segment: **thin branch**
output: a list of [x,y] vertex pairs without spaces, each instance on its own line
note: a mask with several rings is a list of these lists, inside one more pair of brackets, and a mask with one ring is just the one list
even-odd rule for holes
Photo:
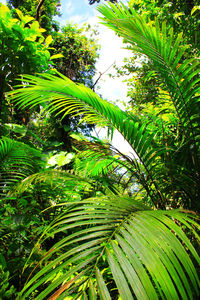
[[102,73],[103,72],[99,72],[99,76],[95,82],[92,87],[93,92],[96,85],[103,75],[116,63],[115,61]]
[[37,6],[36,11],[36,19],[39,23],[40,14],[40,10],[42,6],[43,5],[45,0],[40,0],[40,1]]

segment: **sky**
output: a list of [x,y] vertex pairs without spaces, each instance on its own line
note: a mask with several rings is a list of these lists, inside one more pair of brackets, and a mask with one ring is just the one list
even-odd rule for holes
[[[81,25],[86,22],[90,24],[93,29],[95,25],[98,25],[98,29],[99,33],[98,39],[101,46],[100,57],[96,65],[97,72],[95,77],[99,77],[99,72],[103,73],[105,71],[113,64],[122,65],[124,57],[130,56],[130,51],[121,48],[124,47],[122,39],[116,36],[114,32],[109,29],[105,26],[99,24],[99,20],[98,16],[100,16],[96,9],[96,5],[89,5],[88,0],[61,0],[61,7],[62,17],[57,19],[63,25],[67,22],[77,23],[77,24]],[[127,91],[126,84],[121,83],[122,80],[117,78],[113,79],[109,77],[109,73],[115,74],[114,68],[110,68],[108,72],[104,75],[99,83],[100,87],[100,94],[102,94],[103,98],[110,100],[115,100],[119,99],[124,100]],[[101,1],[102,3],[105,1]]]
[[[77,23],[77,24],[81,25],[86,22],[90,24],[93,29],[97,24],[99,33],[98,39],[101,46],[100,56],[97,62],[96,67],[97,71],[94,80],[99,77],[99,72],[103,73],[105,71],[109,68],[109,71],[102,76],[98,83],[99,88],[97,93],[100,93],[104,99],[114,102],[117,100],[128,101],[126,96],[127,92],[127,88],[126,83],[122,82],[122,78],[110,78],[109,73],[113,75],[117,73],[113,67],[108,68],[113,64],[120,66],[123,64],[124,57],[129,57],[131,54],[129,50],[123,49],[124,45],[121,38],[117,37],[114,32],[109,29],[105,26],[98,23],[100,22],[99,17],[100,15],[96,9],[96,5],[89,5],[88,0],[61,0],[61,7],[62,17],[57,19],[63,25],[67,22]],[[112,144],[123,153],[130,154],[131,148],[124,140],[120,133],[115,132],[113,139]],[[101,129],[100,131],[97,129],[100,138],[106,137],[107,131],[106,129]],[[121,109],[124,107],[117,102]]]
[[[101,45],[100,56],[96,64],[96,75],[94,81],[99,77],[99,72],[103,73],[109,68],[109,71],[102,76],[98,83],[99,90],[98,88],[97,92],[101,94],[103,98],[113,102],[117,100],[128,101],[126,96],[127,92],[127,88],[126,83],[122,82],[122,78],[110,78],[109,73],[115,76],[116,72],[113,67],[108,68],[113,64],[120,66],[123,64],[124,57],[128,57],[132,54],[129,50],[123,49],[124,45],[121,38],[116,36],[114,32],[107,28],[106,26],[99,24],[99,20],[98,16],[101,16],[96,9],[97,4],[89,5],[89,0],[61,0],[61,7],[60,9],[62,16],[57,18],[57,20],[62,26],[67,22],[75,23],[81,26],[85,23],[89,23],[93,29],[98,24],[98,43]],[[131,149],[129,146],[120,135],[120,134],[116,132],[113,139],[112,144],[116,147],[121,151],[128,154]],[[100,138],[105,138],[107,130],[102,129],[99,133]],[[6,0],[0,0],[1,3],[6,3]],[[118,102],[117,103],[123,110],[123,106]],[[100,3],[105,3],[103,0]]]

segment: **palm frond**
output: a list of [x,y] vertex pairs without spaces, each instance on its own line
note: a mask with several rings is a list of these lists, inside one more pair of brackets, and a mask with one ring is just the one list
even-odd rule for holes
[[[54,236],[61,232],[67,235],[53,246],[41,262],[41,268],[27,283],[21,293],[21,299],[27,299],[33,291],[38,300],[44,299],[48,296],[57,292],[61,292],[59,298],[71,297],[78,300],[93,294],[92,299],[99,296],[103,299],[114,299],[119,296],[123,299],[171,299],[193,299],[199,295],[199,287],[200,283],[195,266],[200,263],[200,258],[186,235],[182,225],[187,228],[186,232],[195,239],[199,240],[198,231],[199,226],[195,221],[196,215],[187,214],[183,211],[153,211],[131,198],[111,196],[113,197],[93,198],[75,203],[71,206],[66,204],[69,210],[55,220],[48,231],[47,236]],[[45,283],[47,287],[40,293],[40,285]],[[72,228],[73,234],[68,234]],[[111,272],[107,271],[110,266]]]
[[[198,82],[199,64],[195,59],[185,59],[184,54],[187,47],[182,44],[182,36],[175,37],[172,30],[168,30],[164,22],[161,27],[157,21],[148,23],[130,7],[126,8],[123,4],[117,5],[108,4],[109,6],[101,5],[98,10],[104,15],[103,19],[103,23],[113,29],[119,34],[138,51],[148,56],[153,62],[156,69],[163,79],[167,91],[171,97],[180,123],[179,129],[187,142],[190,159],[190,168],[186,164],[181,167],[186,169],[185,175],[190,169],[190,176],[196,174],[197,187],[200,183],[200,166],[199,159],[200,155],[199,146],[200,129],[199,102],[198,94],[199,90]],[[141,180],[144,186],[153,203],[161,207],[165,207],[165,194],[162,189],[159,178],[156,175],[156,168],[159,164],[165,171],[169,167],[163,158],[168,151],[170,152],[170,159],[173,161],[174,149],[166,149],[165,145],[163,146],[156,144],[156,137],[161,131],[160,127],[152,132],[149,120],[140,120],[126,112],[122,111],[116,106],[108,102],[103,100],[91,90],[81,85],[77,85],[59,73],[60,78],[49,74],[42,74],[41,78],[28,75],[24,76],[24,81],[27,82],[26,88],[20,88],[10,93],[16,103],[22,107],[32,107],[41,103],[47,111],[65,116],[65,114],[82,114],[84,121],[95,123],[105,126],[114,127],[121,132],[124,137],[132,147],[143,167],[148,185],[145,185],[145,180]],[[180,189],[178,180],[175,188]]]
[[86,178],[77,173],[73,169],[73,173],[71,170],[69,171],[56,170],[52,169],[49,169],[42,171],[30,175],[18,182],[10,192],[11,195],[14,196],[21,194],[34,186],[43,185],[49,186],[52,190],[56,188],[58,191],[59,187],[63,191],[70,191],[71,197],[73,202],[73,196],[72,198],[73,193],[78,189],[79,193],[84,192],[85,189],[90,190],[97,189],[96,183],[95,183],[94,179]]
[[[83,120],[89,122],[96,123],[103,126],[113,126],[120,132],[132,147],[142,161],[141,153],[146,151],[147,153],[154,135],[152,134],[148,134],[148,124],[143,122],[142,126],[134,117],[120,109],[117,106],[102,99],[90,89],[82,85],[76,84],[64,76],[59,74],[60,78],[49,74],[42,74],[42,78],[29,75],[24,76],[24,81],[28,82],[25,88],[20,88],[13,91],[10,94],[13,100],[21,107],[32,107],[36,105],[49,102],[45,109],[49,112],[53,112],[57,111],[57,114],[61,114],[64,116],[69,113],[72,114],[84,114]],[[142,138],[145,132],[145,138]]]
[[36,172],[38,168],[39,160],[41,157],[41,152],[27,145],[20,142],[3,137],[0,142],[0,158],[1,162],[0,169],[0,195],[5,196],[12,186],[24,178]]
[[195,162],[199,173],[199,158],[197,152],[197,144],[199,146],[200,127],[196,124],[200,124],[199,105],[199,94],[200,90],[199,85],[200,79],[198,75],[200,72],[199,61],[195,58],[185,59],[186,55],[185,56],[186,51],[189,46],[183,44],[182,33],[175,37],[173,30],[168,28],[165,22],[160,26],[157,20],[154,22],[147,22],[144,16],[139,15],[131,6],[131,3],[127,8],[123,3],[119,4],[114,4],[110,3],[107,5],[99,5],[98,10],[103,16],[101,19],[103,24],[104,24],[116,32],[125,39],[125,42],[131,44],[130,50],[131,49],[146,55],[154,64],[155,68],[163,80],[172,100],[186,137],[190,140],[195,150],[193,154]]
[[[29,75],[24,76],[24,80],[29,84],[24,88],[17,89],[10,94],[15,102],[22,107],[32,107],[39,104],[49,103],[46,108],[49,112],[57,111],[57,114],[61,113],[64,115],[68,113],[80,113],[79,107],[82,106],[81,111],[84,115],[84,120],[92,123],[96,122],[104,126],[107,125],[112,126],[118,130],[121,133],[131,146],[148,174],[152,166],[151,163],[153,159],[158,158],[161,152],[165,151],[165,149],[155,148],[152,143],[156,133],[149,132],[148,127],[149,123],[135,121],[134,117],[127,113],[121,110],[117,106],[102,99],[90,89],[81,85],[76,84],[64,76],[59,74],[60,78],[49,74],[42,74],[42,78]],[[154,186],[156,197],[152,196],[154,192],[149,194],[152,198],[152,202],[156,205],[157,201],[156,198],[160,199],[161,193],[152,176],[150,174],[149,179]]]

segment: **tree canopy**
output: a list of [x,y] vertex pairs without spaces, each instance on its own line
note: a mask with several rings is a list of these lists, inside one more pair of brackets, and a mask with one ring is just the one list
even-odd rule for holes
[[[152,1],[131,1],[125,3],[101,3],[98,7],[102,23],[121,37],[133,55],[132,61],[124,67],[134,74],[131,80],[132,100],[124,110],[104,99],[93,90],[93,78],[98,47],[93,37],[85,36],[85,29],[70,24],[45,36],[40,22],[16,9],[12,11],[0,4],[0,49],[2,88],[1,92],[0,183],[0,240],[2,245],[0,255],[0,298],[5,299],[128,299],[198,299],[200,289],[199,270],[200,258],[199,254],[200,168],[199,62],[197,58],[198,44],[191,42],[192,49],[188,47],[192,31],[186,31],[184,36],[166,13],[167,3]],[[131,154],[124,154],[110,142],[92,136],[90,130],[95,124],[107,129],[111,137],[117,129],[132,148]],[[189,8],[188,18],[200,9],[197,5]],[[141,63],[138,68],[130,64],[137,61],[139,56]],[[179,9],[178,2],[173,10]],[[154,12],[161,12],[155,17]]]

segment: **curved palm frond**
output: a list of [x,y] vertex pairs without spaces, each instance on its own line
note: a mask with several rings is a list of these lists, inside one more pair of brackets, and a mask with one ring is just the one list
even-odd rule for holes
[[[39,104],[44,104],[45,106],[44,110],[51,112],[56,112],[57,115],[61,114],[63,118],[66,114],[83,115],[83,121],[85,121],[98,124],[98,126],[112,126],[120,132],[134,150],[142,162],[144,160],[145,167],[147,167],[153,155],[148,151],[151,146],[151,143],[156,133],[150,134],[148,130],[148,122],[144,122],[140,123],[137,117],[135,117],[123,111],[117,106],[102,99],[94,92],[90,89],[80,84],[75,83],[63,75],[57,72],[60,77],[48,74],[41,74],[41,77],[38,77],[30,75],[23,75],[23,79],[27,84],[21,86],[17,89],[9,93],[16,104],[24,108],[29,107],[33,107]],[[154,150],[154,156],[158,157],[160,148],[159,149]],[[25,85],[26,89],[23,88]]]
[[0,195],[5,196],[12,186],[24,178],[36,172],[38,167],[39,159],[41,155],[40,151],[32,148],[27,145],[17,141],[3,137],[0,142],[0,158],[1,162],[0,169]]
[[155,134],[148,134],[147,124],[145,122],[141,125],[134,117],[120,109],[117,106],[102,99],[90,89],[84,86],[75,83],[63,75],[58,73],[60,77],[48,74],[43,74],[39,77],[28,75],[23,76],[24,81],[29,84],[25,84],[26,88],[19,88],[9,93],[14,101],[21,107],[32,107],[41,104],[49,103],[45,108],[48,112],[55,112],[63,117],[67,114],[83,114],[83,120],[89,122],[95,123],[101,126],[113,126],[120,132],[132,147],[142,161],[142,157],[141,153],[146,153]]
[[[200,282],[195,268],[200,262],[199,257],[184,231],[182,225],[187,228],[186,232],[195,239],[200,239],[196,232],[199,226],[195,221],[195,216],[181,211],[153,211],[131,198],[113,197],[93,198],[67,206],[69,210],[55,220],[48,231],[47,236],[53,236],[61,232],[67,235],[52,247],[40,263],[41,267],[32,278],[30,277],[21,294],[21,299],[27,299],[33,291],[38,300],[46,299],[50,295],[54,295],[55,299],[64,299],[68,297],[74,299],[97,299],[100,295],[100,299],[115,299],[120,295],[121,299],[160,299],[192,299],[199,294]],[[46,283],[47,287],[40,292],[40,285]],[[68,234],[72,228],[74,233]]]
[[199,84],[200,80],[199,76],[200,70],[199,60],[195,58],[185,59],[186,55],[185,55],[188,45],[183,45],[182,33],[176,37],[173,33],[173,28],[168,29],[165,22],[160,26],[157,20],[155,18],[155,22],[147,22],[144,16],[139,15],[131,6],[131,3],[127,8],[123,3],[119,4],[114,4],[110,3],[107,5],[101,5],[96,9],[103,15],[102,19],[102,23],[109,27],[123,37],[127,43],[131,44],[130,50],[131,49],[146,55],[154,64],[155,68],[159,73],[162,78],[167,90],[170,95],[172,100],[187,140],[194,149],[192,154],[195,164],[195,168],[200,175],[199,154],[200,121],[199,108],[199,96],[200,88]]
[[[81,190],[84,191],[84,189],[90,190],[96,188],[96,184],[94,180],[93,179],[85,178],[79,174],[73,171],[73,173],[70,171],[66,171],[50,169],[35,173],[28,176],[22,180],[17,184],[14,187],[10,192],[11,195],[16,195],[21,194],[29,189],[34,186],[39,186],[37,185],[44,184],[50,186],[52,190],[54,188],[52,187],[60,188],[64,191],[71,191],[71,196],[75,190],[76,191],[77,187],[81,195]],[[73,202],[73,198],[72,196],[72,200]]]
[[[79,109],[81,105],[81,113],[84,113],[84,120],[92,123],[96,122],[102,125],[107,125],[115,127],[124,137],[135,151],[147,173],[152,166],[152,161],[159,158],[160,153],[166,151],[165,148],[159,148],[152,147],[152,142],[157,132],[150,133],[148,129],[148,123],[142,122],[135,121],[133,116],[121,110],[117,106],[102,99],[90,89],[81,85],[76,84],[64,76],[59,74],[61,78],[47,74],[42,74],[42,78],[29,75],[24,76],[24,80],[28,82],[25,88],[21,88],[17,89],[10,94],[15,102],[19,105],[25,107],[29,107],[48,102],[46,109],[51,112],[55,111],[64,115],[68,113],[80,113]],[[158,198],[162,202],[163,198],[151,174],[149,174],[149,179],[153,185],[156,197],[152,196],[154,192],[150,194],[153,203],[156,205]]]

